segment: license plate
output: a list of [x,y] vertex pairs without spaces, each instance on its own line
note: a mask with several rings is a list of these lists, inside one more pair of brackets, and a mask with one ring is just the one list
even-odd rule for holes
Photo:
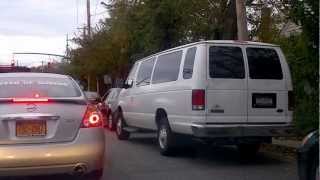
[[27,137],[42,136],[46,136],[47,132],[47,129],[46,122],[44,121],[37,120],[39,121],[33,120],[31,120],[26,121],[17,121],[16,124],[16,136],[19,137]]
[[276,94],[274,93],[254,93],[252,96],[252,104],[253,108],[276,108]]

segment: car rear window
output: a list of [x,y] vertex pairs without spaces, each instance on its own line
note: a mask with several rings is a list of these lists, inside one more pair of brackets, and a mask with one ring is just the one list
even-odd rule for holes
[[41,97],[53,98],[66,97],[78,97],[82,94],[80,91],[72,80],[65,78],[60,78],[36,77],[38,78],[32,77],[0,77],[0,98],[19,98],[21,97],[26,98],[33,97],[37,94]]
[[283,79],[283,75],[282,71],[279,57],[277,53],[274,49],[268,48],[247,48],[246,50],[248,58],[250,79],[255,79]]

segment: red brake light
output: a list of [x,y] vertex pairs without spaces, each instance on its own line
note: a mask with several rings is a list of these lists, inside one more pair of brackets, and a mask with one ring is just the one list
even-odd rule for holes
[[94,105],[88,105],[87,109],[82,122],[82,126],[80,127],[84,128],[99,127],[101,127],[103,123],[102,119],[101,114]]
[[47,102],[50,101],[46,98],[12,98],[12,101],[15,102]]
[[205,90],[199,89],[197,90],[192,90],[192,110],[204,110],[205,108]]

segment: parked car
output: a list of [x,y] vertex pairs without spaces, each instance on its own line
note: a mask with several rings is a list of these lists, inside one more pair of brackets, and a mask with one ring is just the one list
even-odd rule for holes
[[318,130],[310,133],[305,137],[300,148],[299,148],[297,152],[298,156],[298,171],[300,180],[319,180],[319,132]]
[[189,135],[190,140],[194,137],[213,143],[238,145],[238,149],[245,154],[255,154],[258,150],[261,143],[270,143],[273,136],[287,136],[292,129],[291,125],[293,109],[293,100],[292,85],[289,67],[279,46],[271,44],[252,42],[226,41],[202,41],[174,48],[143,58],[135,63],[126,81],[125,88],[119,96],[117,123],[117,135],[120,140],[128,139],[132,128],[155,130],[158,134],[158,144],[162,155],[170,155],[177,145],[179,135]]
[[104,165],[104,161],[105,139],[101,116],[95,107],[88,102],[84,94],[76,82],[69,76],[55,74],[37,73],[2,73],[0,77],[0,177],[5,176],[27,176],[59,174],[86,175],[92,175],[98,178],[102,176]]
[[116,126],[115,118],[116,112],[118,105],[118,98],[119,94],[122,89],[120,88],[111,88],[106,94],[103,102],[103,106],[107,107],[103,109],[107,110],[106,111],[106,118],[107,122],[106,123],[108,127],[111,131],[115,130]]

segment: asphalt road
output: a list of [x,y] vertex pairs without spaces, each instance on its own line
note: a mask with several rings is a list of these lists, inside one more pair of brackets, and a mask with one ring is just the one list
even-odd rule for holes
[[[283,159],[281,156],[276,156],[267,152],[260,152],[257,157],[251,160],[246,160],[240,156],[236,149],[232,147],[212,147],[202,144],[196,144],[194,150],[186,149],[181,150],[180,154],[174,157],[165,157],[160,155],[155,142],[155,135],[151,134],[133,134],[129,141],[119,141],[115,134],[106,130],[106,147],[105,166],[103,180],[298,180],[296,164],[294,160]],[[41,177],[35,178],[41,180],[60,180],[69,179],[71,177],[51,176],[49,177]],[[36,179],[34,178],[21,178],[24,180]]]
[[103,179],[108,180],[197,180],[272,180],[297,180],[297,170],[295,160],[282,159],[278,156],[264,152],[260,153],[257,157],[252,160],[246,160],[241,157],[235,148],[231,147],[209,147],[208,145],[200,144],[195,144],[195,150],[183,149],[180,155],[173,157],[165,157],[160,155],[156,145],[155,135],[137,134],[132,136],[129,141],[119,141],[116,137],[114,133],[107,131],[106,134],[107,145],[105,170]]

